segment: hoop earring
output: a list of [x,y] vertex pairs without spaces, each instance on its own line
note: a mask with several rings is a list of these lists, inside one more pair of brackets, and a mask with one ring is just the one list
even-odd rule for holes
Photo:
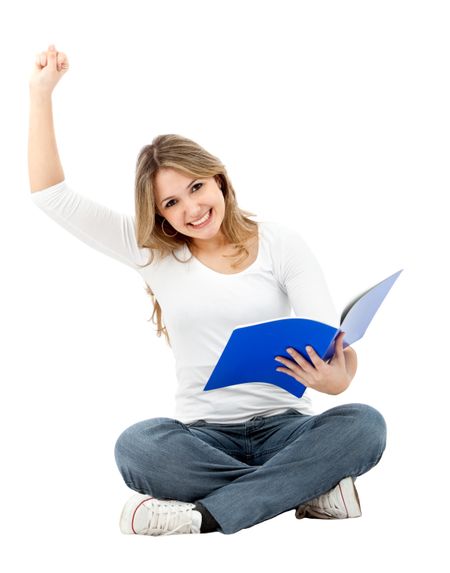
[[163,219],[163,221],[161,225],[161,229],[164,235],[168,237],[173,237],[177,235],[177,230],[174,235],[168,235],[164,230],[164,223],[166,220],[167,219]]

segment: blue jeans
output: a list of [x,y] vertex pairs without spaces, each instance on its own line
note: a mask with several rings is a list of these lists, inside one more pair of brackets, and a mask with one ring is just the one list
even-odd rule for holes
[[215,518],[222,533],[231,534],[259,523],[296,507],[330,490],[347,476],[356,477],[368,471],[379,462],[386,445],[386,424],[382,415],[374,408],[365,404],[353,403],[335,407],[317,415],[303,415],[292,408],[281,414],[265,417],[257,416],[244,423],[224,424],[208,423],[201,419],[187,425],[173,418],[160,417],[141,421],[126,429],[119,437],[115,446],[115,460],[124,480],[131,489],[161,499],[173,499],[193,503],[199,501]]

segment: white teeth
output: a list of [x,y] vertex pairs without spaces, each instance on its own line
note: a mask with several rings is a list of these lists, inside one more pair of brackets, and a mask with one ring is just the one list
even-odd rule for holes
[[191,222],[192,225],[196,226],[201,224],[206,221],[209,218],[210,212],[209,210],[205,215],[204,217],[203,217],[199,220],[195,222],[196,223]]

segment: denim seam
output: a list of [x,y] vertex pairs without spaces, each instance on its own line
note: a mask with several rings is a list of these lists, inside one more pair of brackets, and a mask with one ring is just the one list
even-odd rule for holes
[[257,457],[262,456],[275,452],[281,451],[285,445],[286,444],[280,444],[276,447],[275,447],[262,451],[259,452],[255,454],[251,454],[251,457]]

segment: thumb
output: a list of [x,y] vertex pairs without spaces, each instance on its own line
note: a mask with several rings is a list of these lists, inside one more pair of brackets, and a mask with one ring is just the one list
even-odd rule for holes
[[344,356],[343,343],[344,342],[345,332],[341,332],[335,340],[335,352],[333,358],[333,360],[337,361],[344,360]]

